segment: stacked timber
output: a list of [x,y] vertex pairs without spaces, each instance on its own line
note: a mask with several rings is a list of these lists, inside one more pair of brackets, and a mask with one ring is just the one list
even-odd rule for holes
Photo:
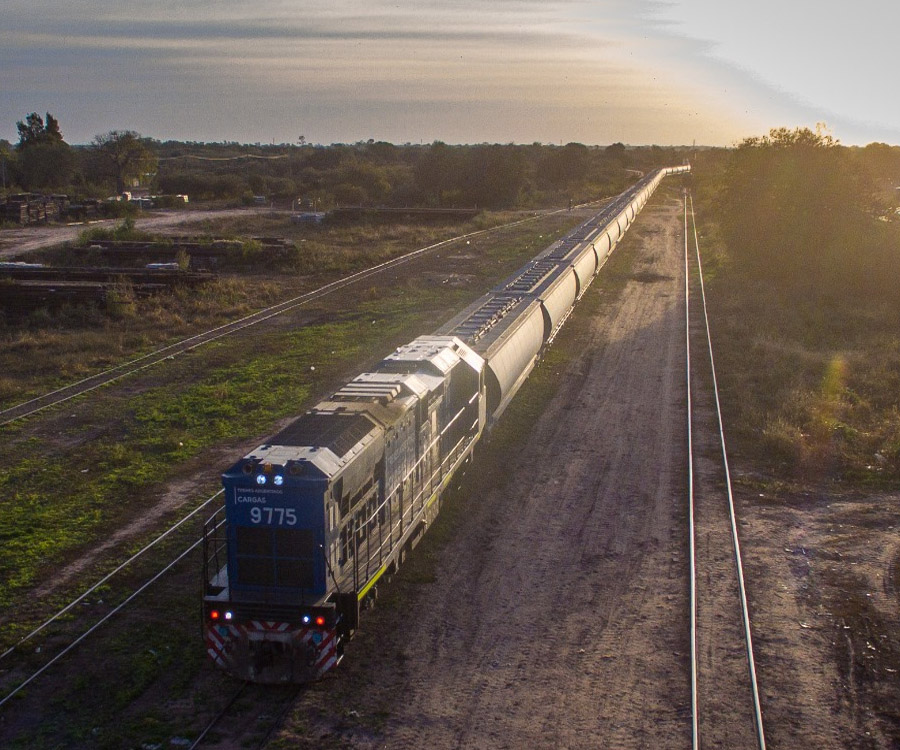
[[6,222],[24,225],[51,222],[67,217],[70,205],[68,197],[64,195],[52,195],[48,196],[32,193],[23,193],[8,196],[0,202],[0,218]]
[[23,263],[0,263],[0,305],[9,314],[25,314],[36,308],[58,306],[62,304],[103,304],[114,294],[120,295],[124,292],[136,298],[148,296],[178,286],[194,287],[216,279],[214,274],[168,269],[53,267]]

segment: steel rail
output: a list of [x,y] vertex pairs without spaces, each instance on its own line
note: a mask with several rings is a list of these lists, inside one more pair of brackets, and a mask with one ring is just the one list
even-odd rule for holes
[[[266,747],[273,734],[278,730],[285,715],[306,686],[302,684],[295,684],[285,691],[286,695],[279,697],[281,704],[273,716],[273,703],[278,704],[273,699],[272,691],[265,692],[264,700],[260,701],[251,694],[249,697],[255,708],[265,712],[269,727],[263,736],[253,742],[253,747],[262,748]],[[206,725],[190,745],[188,750],[195,750],[203,745],[206,738],[223,720],[238,700],[249,690],[260,692],[273,686],[255,684],[249,681],[244,681],[223,706]],[[249,747],[250,738],[239,738],[230,738],[245,747]],[[260,714],[256,720],[258,729],[264,715]]]
[[[168,564],[152,578],[135,591],[122,602],[57,654],[49,661],[0,700],[0,707],[34,680],[50,667],[71,651],[109,619],[120,611],[185,557],[203,542],[203,536]],[[6,657],[20,645],[36,635],[83,600],[94,591],[166,537],[224,492],[224,490],[219,490],[180,520],[133,555],[79,596],[17,642],[0,655],[0,659]],[[321,288],[315,292],[326,290],[326,294],[330,292],[373,274],[397,265],[415,256],[436,248],[467,237],[471,237],[502,228],[506,228],[522,224],[540,217],[536,216],[514,222],[442,241],[379,265],[342,279]],[[304,298],[299,304],[303,304],[312,292],[268,309],[271,310]],[[146,356],[112,369],[106,372],[111,372],[152,355],[144,355]],[[540,216],[545,216],[563,212],[568,209],[562,209]],[[214,527],[213,532],[221,527],[226,521],[221,521]],[[579,205],[578,207],[588,206],[602,201],[596,201]],[[268,316],[268,318],[286,311],[281,310]],[[97,385],[80,393],[85,393],[99,386]],[[123,373],[114,379],[120,378],[131,373]],[[50,406],[49,404],[33,411],[31,413]],[[188,339],[181,343],[194,340],[197,336]],[[252,325],[262,319],[247,324]],[[75,397],[72,395],[63,400]],[[0,426],[9,423],[4,421]],[[226,327],[222,326],[212,331]],[[141,369],[151,365],[144,365]],[[20,415],[17,419],[26,415]]]
[[189,747],[189,750],[194,750],[199,747],[206,737],[224,717],[228,711],[243,694],[251,684],[249,681],[244,681],[223,707],[208,723]]
[[766,750],[764,728],[755,663],[749,612],[737,524],[731,476],[726,444],[723,420],[712,345],[708,311],[693,201],[691,196],[690,202],[692,223],[702,302],[703,316],[709,353],[713,391],[717,416],[720,445],[725,474],[728,505],[735,565],[739,588],[744,636],[754,709],[754,718],[759,750]]
[[694,475],[692,416],[693,412],[692,395],[690,328],[690,285],[687,204],[687,196],[684,195],[684,258],[685,280],[685,321],[687,417],[688,465],[689,544],[690,590],[690,643],[691,679],[692,750],[699,750],[700,745],[699,732],[698,662],[697,645],[697,592]]
[[148,551],[157,544],[172,533],[184,523],[212,502],[217,497],[225,491],[221,489],[150,542],[85,591],[79,596],[20,639],[0,655],[0,660],[4,659],[20,646],[42,631],[60,617],[69,611],[97,589],[106,583],[125,568]]
[[[20,683],[0,700],[0,708],[54,664],[71,651],[106,622],[123,609],[148,588],[203,543],[203,538],[201,537],[149,580],[72,642],[39,669],[26,679]],[[216,528],[224,524],[223,520]]]
[[[544,217],[566,212],[567,208],[549,212],[446,239],[418,249],[326,284],[316,289],[235,320],[181,340],[57,389],[4,409],[0,410],[0,428],[139,372],[168,359],[275,317],[377,274],[408,262],[416,257],[450,244],[500,230],[515,227]],[[608,199],[579,204],[578,208],[590,206]],[[145,363],[130,370],[126,369],[139,363]],[[36,405],[48,399],[47,403]]]

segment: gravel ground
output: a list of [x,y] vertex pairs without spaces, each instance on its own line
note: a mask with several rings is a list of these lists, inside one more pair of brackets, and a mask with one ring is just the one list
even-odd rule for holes
[[[512,438],[513,456],[487,445],[415,556],[383,590],[377,607],[366,614],[343,664],[322,681],[303,690],[270,748],[686,748],[690,746],[684,386],[683,247],[680,201],[665,202],[659,196],[642,213],[617,254],[636,253],[630,269],[615,256],[567,324],[555,346],[568,356],[547,358],[557,388],[544,411]],[[733,465],[769,748],[900,748],[899,526],[897,496],[836,495],[830,487],[773,492],[737,457]],[[133,713],[142,717],[148,706],[185,717],[185,731],[232,687],[209,667],[194,684],[191,700],[173,705],[163,684],[136,698]],[[5,737],[59,707],[50,681],[33,690],[0,725]],[[726,720],[747,702],[737,681],[705,688]],[[220,738],[219,748],[252,747],[252,726],[244,733]],[[723,736],[721,747],[749,747],[747,733]],[[175,582],[186,590],[197,583],[194,569]],[[58,684],[76,676],[80,665],[72,664]],[[266,712],[265,698],[252,711]],[[86,737],[80,747],[98,746]],[[707,615],[717,618],[714,601]]]
[[[386,658],[366,658],[365,690],[340,699],[360,716],[376,716],[390,706],[374,731],[334,713],[327,683],[312,694],[283,732],[287,747],[301,733],[312,741],[327,736],[346,747],[513,748],[679,747],[690,744],[687,632],[681,627],[687,607],[682,503],[684,438],[682,261],[677,207],[661,210],[645,209],[638,222],[645,243],[619,300],[563,336],[578,334],[577,355],[558,372],[559,387],[551,403],[533,427],[511,467],[476,466],[476,471],[504,471],[507,478],[495,491],[467,502],[465,520],[441,553],[434,582],[406,604],[411,615],[398,623],[376,622],[363,648],[377,648]],[[357,667],[349,678],[339,670],[334,679],[353,681]],[[347,662],[358,658],[351,645]]]

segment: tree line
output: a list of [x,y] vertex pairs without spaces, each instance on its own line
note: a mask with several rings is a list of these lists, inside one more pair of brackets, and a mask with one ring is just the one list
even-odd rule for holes
[[684,151],[657,147],[626,148],[621,142],[603,147],[571,143],[560,146],[536,143],[529,145],[501,144],[451,145],[440,142],[424,145],[399,145],[373,140],[325,146],[307,144],[301,136],[298,144],[262,145],[158,141],[129,130],[114,130],[96,136],[88,146],[66,144],[57,118],[33,113],[17,123],[19,143],[0,142],[4,191],[65,192],[77,197],[101,197],[121,192],[135,179],[158,193],[190,195],[192,199],[212,201],[253,201],[255,196],[283,203],[300,198],[310,207],[326,208],[337,205],[508,208],[585,200],[620,190],[635,179],[626,169],[642,171],[684,160]]
[[301,196],[309,206],[328,208],[334,205],[507,208],[576,202],[619,191],[635,180],[625,169],[642,171],[673,162],[680,163],[686,155],[680,150],[655,147],[628,149],[621,143],[603,147],[571,143],[562,146],[499,144],[454,145],[438,142],[426,145],[399,145],[371,140],[349,144],[285,146],[244,146],[237,144],[188,144],[172,142],[159,143],[160,168],[158,184],[165,193],[185,193],[205,199],[233,199],[249,194],[284,202]]

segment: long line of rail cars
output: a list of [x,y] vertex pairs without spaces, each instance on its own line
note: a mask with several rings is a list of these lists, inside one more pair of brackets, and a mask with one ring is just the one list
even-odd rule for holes
[[208,653],[215,663],[239,678],[263,683],[304,682],[318,678],[341,661],[346,643],[358,626],[360,609],[383,574],[395,571],[438,513],[442,494],[458,467],[469,458],[478,439],[507,406],[574,305],[664,176],[690,170],[686,166],[660,170],[648,175],[589,220],[557,242],[432,335],[419,337],[386,357],[370,372],[362,373],[262,445],[241,458],[224,473],[225,510],[207,521],[204,536],[203,632]]

